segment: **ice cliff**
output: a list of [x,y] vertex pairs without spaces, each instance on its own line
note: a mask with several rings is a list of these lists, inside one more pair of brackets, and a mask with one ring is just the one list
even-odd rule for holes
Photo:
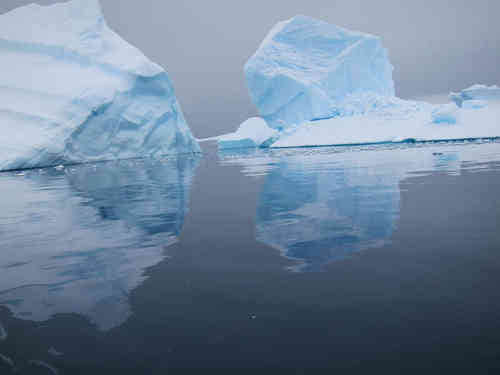
[[306,16],[297,16],[274,27],[245,66],[245,74],[250,95],[262,118],[268,126],[278,131],[271,141],[260,142],[263,125],[256,127],[253,132],[247,127],[243,138],[240,131],[219,137],[219,148],[227,148],[226,139],[232,139],[232,146],[250,147],[252,141],[259,147],[286,147],[396,142],[408,140],[424,140],[476,138],[488,138],[500,136],[500,87],[475,85],[458,93],[451,93],[449,104],[439,105],[399,99],[395,95],[391,63],[379,37],[347,30]]
[[350,31],[306,16],[296,16],[290,20],[278,23],[271,31],[256,52],[245,65],[245,74],[250,94],[261,115],[272,128],[279,128],[314,119],[331,117],[344,107],[342,103],[348,95],[367,92],[385,96],[394,96],[394,84],[392,78],[393,68],[389,61],[387,53],[378,37],[358,32]]
[[150,61],[137,49],[126,42],[107,26],[98,0],[73,0],[68,2],[47,6],[33,4],[19,8],[0,16],[0,127],[0,170],[26,168],[67,163],[149,156],[175,153],[198,152],[199,148],[187,125],[168,75],[160,66]]

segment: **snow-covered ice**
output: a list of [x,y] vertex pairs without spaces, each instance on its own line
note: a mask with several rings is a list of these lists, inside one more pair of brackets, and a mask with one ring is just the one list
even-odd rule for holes
[[[277,24],[245,66],[245,73],[250,94],[262,117],[269,126],[280,131],[273,138],[275,142],[266,142],[259,147],[291,147],[396,142],[408,140],[451,140],[469,138],[492,138],[500,136],[500,88],[496,86],[475,85],[458,93],[451,93],[449,104],[435,105],[423,102],[403,100],[395,97],[391,66],[387,53],[378,37],[351,31],[304,16],[299,16]],[[232,140],[234,147],[239,141],[243,145],[243,135],[240,131],[223,137]],[[253,130],[246,128],[244,137],[251,140],[264,126],[260,124]],[[244,143],[247,148],[250,143]]]
[[2,127],[0,134],[0,170],[81,162],[199,151],[199,147],[188,128],[169,77],[163,68],[147,59],[140,51],[126,42],[107,26],[98,0],[73,0],[68,2],[45,6],[33,4],[19,8],[0,16],[0,123]]

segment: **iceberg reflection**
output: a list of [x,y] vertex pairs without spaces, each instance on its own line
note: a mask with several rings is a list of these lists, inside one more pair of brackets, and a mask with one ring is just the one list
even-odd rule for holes
[[500,159],[500,144],[496,142],[484,144],[400,145],[330,148],[320,148],[247,151],[243,153],[220,151],[221,164],[237,164],[243,166],[243,173],[252,176],[266,176],[260,194],[256,217],[256,239],[277,249],[285,256],[300,261],[294,270],[318,270],[328,262],[340,259],[365,249],[382,246],[389,241],[397,225],[400,207],[400,181],[414,173],[434,171],[444,171],[448,173],[459,173],[467,161],[480,162]]
[[0,203],[2,210],[0,217],[0,305],[6,305],[17,317],[42,322],[59,313],[77,313],[87,316],[101,329],[106,330],[123,323],[131,313],[127,294],[144,280],[144,270],[164,259],[164,248],[175,242],[182,228],[189,201],[189,190],[198,159],[181,157],[162,161],[135,160],[75,166],[60,170],[54,168],[28,171],[22,176],[8,173],[0,175]]

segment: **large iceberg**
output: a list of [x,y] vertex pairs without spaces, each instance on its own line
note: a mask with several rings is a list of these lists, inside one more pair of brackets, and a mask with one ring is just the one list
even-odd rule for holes
[[332,117],[345,107],[344,101],[347,96],[368,92],[384,96],[393,96],[395,91],[392,76],[393,68],[389,61],[387,52],[378,37],[363,33],[350,31],[306,16],[297,16],[289,20],[278,23],[271,31],[256,52],[245,65],[245,73],[250,94],[261,115],[271,127],[280,128],[310,120]]
[[199,147],[187,125],[168,75],[163,68],[147,59],[140,51],[126,42],[107,26],[98,0],[73,0],[68,2],[47,6],[33,4],[16,9],[0,16],[0,126],[0,170],[36,167],[65,163],[149,156],[176,153],[199,152]]
[[[450,140],[474,138],[492,138],[500,136],[500,88],[496,86],[475,85],[458,93],[451,93],[449,105],[434,105],[423,102],[403,100],[395,96],[391,65],[387,53],[378,37],[351,31],[308,17],[299,16],[277,24],[245,66],[245,73],[250,94],[264,121],[279,132],[273,138],[273,143],[268,140],[257,145],[259,147],[292,147],[437,140]],[[221,139],[231,139],[233,145],[244,144],[241,131],[219,137],[219,147],[225,148]],[[264,126],[260,125],[252,133],[248,128],[243,135],[247,138],[256,139]]]

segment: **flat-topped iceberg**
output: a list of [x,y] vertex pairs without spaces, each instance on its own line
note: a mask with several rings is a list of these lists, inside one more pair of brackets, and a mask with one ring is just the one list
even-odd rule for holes
[[176,153],[199,152],[199,147],[187,125],[168,75],[163,68],[147,59],[140,51],[122,39],[106,25],[98,0],[73,0],[68,2],[47,6],[33,4],[16,9],[0,16],[0,127],[0,170],[26,168],[68,163],[150,156]]
[[[391,65],[387,53],[378,37],[358,32],[349,31],[309,17],[297,16],[274,27],[245,66],[245,73],[250,94],[262,117],[269,127],[279,130],[270,143],[268,139],[257,147],[290,147],[377,143],[426,140],[451,140],[469,138],[490,138],[500,136],[500,88],[496,86],[475,85],[458,93],[450,94],[451,104],[439,105],[399,99],[395,96]],[[219,148],[225,148],[222,139],[232,139],[232,145],[244,144],[240,131],[219,137]],[[245,138],[258,139],[251,136],[251,129],[246,128]],[[259,134],[264,125],[260,124],[252,133]]]

